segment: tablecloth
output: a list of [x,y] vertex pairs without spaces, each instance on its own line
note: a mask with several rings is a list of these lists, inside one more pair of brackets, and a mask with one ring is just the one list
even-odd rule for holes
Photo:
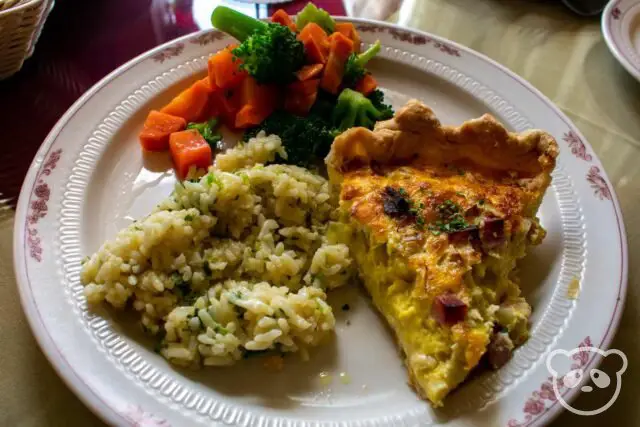
[[[628,297],[620,328],[612,346],[626,352],[630,363],[624,379],[621,395],[611,409],[597,416],[583,417],[564,412],[552,426],[640,426],[640,337],[640,185],[640,86],[615,60],[605,46],[598,18],[582,18],[570,12],[557,1],[491,0],[392,0],[372,2],[345,0],[344,6],[339,2],[328,2],[333,11],[387,20],[433,33],[466,45],[498,61],[528,80],[559,106],[585,135],[602,161],[620,200],[629,240],[630,268]],[[168,39],[198,28],[191,16],[198,1],[133,1],[88,2],[58,0],[34,55],[18,75],[0,83],[0,126],[3,130],[4,154],[0,159],[0,387],[0,425],[21,427],[34,426],[99,426],[104,424],[80,402],[57,375],[35,342],[20,306],[12,265],[13,206],[28,165],[47,132],[71,103],[101,77],[130,58]],[[251,11],[264,16],[269,10],[264,6],[251,6]],[[583,394],[579,398],[586,402],[597,397]]]

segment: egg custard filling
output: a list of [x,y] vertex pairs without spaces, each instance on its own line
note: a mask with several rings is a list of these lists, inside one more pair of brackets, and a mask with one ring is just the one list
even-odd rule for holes
[[514,349],[528,339],[528,324],[531,308],[520,294],[516,265],[517,260],[524,257],[529,246],[540,244],[546,233],[535,216],[551,179],[558,151],[557,142],[547,133],[537,130],[516,134],[510,133],[489,114],[469,121],[458,127],[442,126],[430,108],[418,101],[410,101],[393,119],[378,123],[373,131],[362,128],[352,128],[336,138],[326,160],[330,181],[340,194],[340,223],[330,231],[348,245],[357,265],[359,274],[375,305],[391,327],[404,354],[411,384],[421,396],[436,406],[485,358],[491,367],[498,368],[508,361]]

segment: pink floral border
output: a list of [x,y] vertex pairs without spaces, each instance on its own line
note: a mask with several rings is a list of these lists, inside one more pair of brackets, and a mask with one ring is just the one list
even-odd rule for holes
[[29,249],[30,257],[41,263],[43,251],[41,239],[36,226],[40,219],[44,218],[48,211],[48,203],[51,191],[49,185],[45,181],[45,177],[50,175],[52,171],[56,168],[57,164],[61,157],[62,149],[52,151],[47,160],[44,164],[36,179],[36,185],[33,192],[37,199],[31,201],[29,207],[30,211],[27,217],[27,242]]
[[178,43],[168,47],[164,49],[158,53],[152,56],[152,58],[155,62],[162,63],[166,60],[180,55],[183,51],[185,46],[184,43]]
[[620,18],[621,14],[621,10],[617,7],[616,7],[612,10],[611,15],[614,20],[618,20]]
[[590,184],[594,191],[594,194],[601,200],[612,200],[612,194],[605,179],[601,175],[599,167],[593,165],[589,170],[587,174],[587,180]]
[[456,48],[430,38],[424,35],[414,33],[414,32],[373,24],[357,24],[357,29],[362,32],[379,33],[387,32],[395,39],[415,45],[420,45],[433,44],[433,46],[442,52],[451,56],[461,57],[460,51]]
[[[557,400],[554,390],[553,384],[554,378],[550,376],[540,387],[540,389],[533,392],[530,398],[526,401],[522,410],[525,415],[523,420],[519,421],[515,419],[510,419],[507,424],[508,427],[523,427],[527,425],[548,409],[547,405],[555,403]],[[571,366],[571,370],[582,368],[588,364],[591,352],[583,348],[588,347],[592,347],[591,339],[588,335],[579,345],[580,351],[572,356],[574,362]],[[556,378],[558,391],[562,393],[568,389],[563,383],[563,377]]]
[[141,406],[137,405],[129,405],[126,409],[122,414],[125,418],[131,422],[133,427],[172,427],[166,420],[162,419],[144,411]]
[[586,161],[592,161],[592,156],[587,152],[586,147],[584,143],[578,135],[573,131],[566,132],[563,137],[563,140],[568,143],[572,153],[577,157]]
[[[600,168],[597,166],[591,166],[587,173],[586,178],[593,190],[595,195],[601,200],[612,200],[612,193],[607,182],[603,177]],[[581,159],[590,162],[593,160],[593,156],[587,152],[587,149],[585,144],[575,131],[571,130],[563,135],[563,139],[569,146],[572,154]]]
[[210,31],[193,38],[190,41],[191,44],[197,44],[201,46],[204,46],[216,41],[223,39],[225,36],[225,34],[219,31]]

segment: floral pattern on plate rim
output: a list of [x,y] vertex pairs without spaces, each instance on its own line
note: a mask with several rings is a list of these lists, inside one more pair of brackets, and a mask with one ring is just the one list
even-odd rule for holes
[[[542,384],[539,389],[533,392],[530,398],[526,401],[522,410],[526,416],[521,422],[515,419],[508,420],[507,427],[523,427],[527,425],[547,410],[547,403],[554,404],[557,400],[554,390],[553,384],[554,378],[550,376]],[[588,335],[578,346],[581,350],[571,357],[575,361],[571,366],[571,370],[581,368],[587,365],[589,361],[590,352],[583,348],[588,347],[592,347],[591,339]],[[556,378],[558,390],[562,393],[568,389],[563,383],[563,376]]]
[[156,54],[151,57],[155,62],[162,63],[166,60],[179,56],[183,51],[185,47],[183,43],[178,43],[168,47],[162,50]]
[[197,44],[201,46],[204,46],[216,41],[223,39],[226,35],[222,32],[218,31],[213,31],[207,32],[191,39],[190,42],[192,44]]
[[410,31],[405,31],[400,29],[381,26],[373,24],[361,24],[357,26],[358,31],[375,33],[376,32],[387,32],[395,39],[415,45],[424,45],[432,43],[435,48],[448,55],[453,56],[460,57],[461,55],[459,50],[444,43],[432,39],[422,34],[416,34]]
[[589,170],[587,174],[587,180],[590,184],[594,191],[594,194],[601,200],[612,200],[612,195],[607,183],[600,173],[600,168],[596,166],[592,166]]
[[617,7],[616,7],[612,10],[611,14],[614,20],[618,20],[620,18],[621,14],[621,10]]
[[57,164],[61,157],[62,149],[57,149],[50,154],[48,159],[43,165],[36,179],[37,184],[34,189],[33,192],[37,199],[30,202],[30,212],[27,218],[27,242],[30,256],[38,262],[42,262],[42,243],[36,226],[40,219],[46,217],[48,210],[48,203],[50,196],[51,190],[44,177],[50,175],[52,171],[56,168]]
[[586,147],[584,143],[581,139],[575,132],[571,130],[563,135],[563,140],[568,143],[568,144],[571,149],[571,153],[577,157],[586,161],[592,161],[592,157],[591,154],[587,153]]
[[172,427],[167,421],[163,419],[146,412],[138,405],[130,405],[123,411],[122,415],[131,422],[133,427]]
[[[46,216],[48,209],[47,205],[51,191],[49,186],[43,178],[51,174],[61,157],[62,149],[57,149],[51,153],[38,174],[33,192],[37,199],[30,202],[29,206],[31,211],[27,217],[27,230],[26,237],[31,257],[39,263],[42,259],[42,246],[36,225],[40,219]],[[546,401],[552,404],[558,401],[553,392],[552,376],[547,378],[525,403],[522,410],[525,415],[525,421],[509,420],[508,427],[523,427],[536,419],[547,410]],[[387,32],[396,40],[407,42],[414,45],[425,45],[431,43],[442,52],[451,56],[461,57],[459,50],[428,37],[397,29],[384,27],[373,24],[360,24],[357,28],[364,32]],[[169,423],[165,420],[146,412],[139,406],[130,405],[122,414],[137,427],[170,427]],[[598,166],[591,166],[586,177],[594,190],[594,194],[601,200],[612,200],[612,193]],[[572,130],[563,135],[563,140],[567,142],[573,154],[577,157],[590,162],[593,157],[586,152],[585,145],[577,134]],[[177,43],[176,45],[168,47],[151,57],[155,62],[162,63],[166,60],[179,56],[184,51],[185,43]],[[190,39],[190,43],[203,46],[223,38],[224,34],[215,30]],[[589,355],[587,351],[582,351],[572,357],[579,363],[572,364],[572,370],[584,366],[589,362]],[[590,336],[586,338],[578,347],[586,347],[591,346]],[[612,15],[614,19],[618,19],[620,15],[620,8],[614,8]],[[557,381],[560,391],[567,391],[560,377]]]

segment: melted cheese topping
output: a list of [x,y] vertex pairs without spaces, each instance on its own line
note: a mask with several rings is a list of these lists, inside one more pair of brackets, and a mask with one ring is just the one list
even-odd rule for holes
[[[452,389],[462,382],[486,352],[496,327],[506,330],[516,344],[527,339],[530,308],[521,296],[514,271],[517,260],[525,255],[527,246],[539,243],[545,235],[535,215],[548,184],[558,148],[551,137],[538,131],[519,136],[508,133],[490,115],[456,128],[443,128],[428,107],[411,101],[394,119],[379,124],[373,132],[363,129],[352,129],[337,138],[327,159],[330,180],[340,188],[341,219],[346,226],[337,233],[349,246],[364,283],[374,303],[391,326],[405,355],[411,381],[418,392],[437,406]],[[467,306],[464,320],[449,324],[433,317],[434,300],[444,294],[453,294]],[[459,233],[442,232],[442,206],[446,203],[455,208],[464,225]],[[390,193],[402,195],[405,212],[391,212],[385,203]],[[502,227],[493,236],[498,243],[492,241],[487,221],[498,218]]]

